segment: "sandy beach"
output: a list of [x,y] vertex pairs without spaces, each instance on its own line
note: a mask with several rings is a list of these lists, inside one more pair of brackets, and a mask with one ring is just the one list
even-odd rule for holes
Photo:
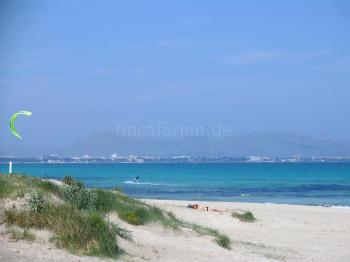
[[[217,245],[211,237],[201,236],[190,230],[175,231],[158,225],[133,226],[121,221],[115,213],[108,214],[109,220],[119,224],[132,232],[133,238],[132,242],[118,238],[119,245],[126,251],[126,255],[120,256],[120,261],[218,261],[325,261],[350,262],[350,208],[340,208],[267,204],[215,202],[198,202],[163,200],[143,200],[146,202],[160,207],[172,212],[180,219],[216,229],[228,235],[232,241],[231,250],[227,250]],[[65,251],[56,247],[48,241],[40,237],[33,243],[21,241],[15,242],[11,241],[2,234],[0,238],[0,261],[111,261],[107,259],[86,257],[81,257],[69,254]],[[247,210],[253,212],[257,222],[242,222],[231,216],[232,211],[240,211]],[[210,211],[200,210],[194,210],[186,207],[190,203],[196,203],[203,207],[208,206]],[[222,212],[212,211],[212,209],[222,210]]]
[[[149,203],[155,204],[172,212],[181,219],[217,229],[226,234],[233,240],[232,250],[228,251],[212,244],[209,239],[201,238],[172,237],[160,235],[157,242],[156,234],[151,234],[149,244],[154,249],[158,250],[158,255],[150,259],[150,261],[345,261],[350,261],[350,209],[306,206],[267,204],[208,202],[194,202],[204,206],[228,211],[222,212],[217,212],[193,210],[186,207],[188,203],[195,203],[186,201],[145,200]],[[252,223],[242,222],[230,216],[232,210],[251,210],[258,220]]]

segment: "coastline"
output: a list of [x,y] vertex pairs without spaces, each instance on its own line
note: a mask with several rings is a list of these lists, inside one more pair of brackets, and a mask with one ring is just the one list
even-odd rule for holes
[[[195,203],[200,203],[203,205],[207,203],[219,204],[220,205],[230,204],[255,205],[262,205],[283,206],[304,207],[317,207],[322,208],[349,209],[350,211],[350,204],[349,206],[345,205],[328,205],[306,204],[292,204],[286,203],[264,202],[260,202],[238,201],[233,201],[211,200],[202,200],[180,199],[171,199],[149,198],[142,198],[134,197],[137,199],[147,202],[160,202],[165,201],[163,202],[169,201],[174,202]],[[54,180],[49,180],[52,181],[56,181]],[[59,183],[59,180],[55,180],[58,181]]]

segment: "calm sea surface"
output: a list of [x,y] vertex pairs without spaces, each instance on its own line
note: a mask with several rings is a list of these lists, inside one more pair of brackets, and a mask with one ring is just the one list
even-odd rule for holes
[[[14,172],[28,175],[60,179],[67,174],[85,182],[87,186],[106,188],[121,187],[126,194],[136,197],[143,198],[201,200],[259,202],[317,205],[329,205],[350,206],[350,163],[236,163],[232,164],[18,164],[14,165]],[[7,165],[1,164],[0,169],[2,173],[7,172]],[[136,176],[141,177],[137,182],[133,181]]]

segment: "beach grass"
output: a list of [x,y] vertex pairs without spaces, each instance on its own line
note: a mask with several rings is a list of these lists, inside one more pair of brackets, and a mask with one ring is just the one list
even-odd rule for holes
[[11,239],[14,240],[23,240],[30,241],[30,242],[35,240],[36,238],[36,236],[28,229],[17,229],[11,228],[7,230],[7,233],[10,234]]
[[56,244],[65,248],[74,253],[97,256],[116,257],[121,253],[121,249],[118,247],[116,237],[117,233],[117,229],[114,225],[107,222],[100,213],[94,212],[83,212],[68,204],[65,204],[57,206],[51,205],[45,210],[41,212],[6,210],[4,221],[7,225],[14,225],[25,228],[49,229],[55,233]]
[[45,181],[38,181],[35,183],[37,187],[37,188],[41,189],[46,192],[49,193],[51,193],[59,197],[61,197],[63,196],[63,192],[62,187],[53,183],[49,181],[43,180]]
[[94,191],[98,194],[96,206],[97,210],[104,212],[116,211],[121,219],[126,222],[133,225],[142,225],[153,222],[157,222],[163,225],[163,226],[178,230],[182,228],[188,228],[202,235],[208,235],[214,237],[217,244],[224,248],[229,249],[232,241],[225,235],[216,230],[204,227],[197,224],[185,222],[175,217],[173,213],[165,211],[155,206],[148,205],[141,201],[130,198],[118,192],[108,191],[98,189]]
[[182,227],[183,228],[187,228],[192,230],[201,235],[206,235],[214,237],[216,243],[220,246],[226,249],[230,249],[231,247],[231,241],[229,237],[224,234],[221,233],[217,230],[199,225],[194,223],[190,223],[179,219],[175,217],[175,215],[171,212],[167,212],[167,215],[168,219],[165,219],[164,223],[173,228],[177,229]]
[[0,175],[0,198],[13,197],[23,197],[27,193],[31,193],[34,191],[39,190],[45,193],[53,194],[62,197],[62,188],[59,186],[49,181],[34,177],[30,177],[25,175]]
[[1,175],[0,178],[0,199],[3,198],[5,198],[11,196],[11,195],[14,190],[13,185],[7,180],[6,176]]
[[64,176],[62,180],[63,183],[67,185],[73,185],[77,182],[76,181],[72,176]]
[[232,212],[232,217],[236,218],[243,222],[255,222],[256,220],[256,219],[253,214],[253,213],[249,211],[245,211],[243,212]]

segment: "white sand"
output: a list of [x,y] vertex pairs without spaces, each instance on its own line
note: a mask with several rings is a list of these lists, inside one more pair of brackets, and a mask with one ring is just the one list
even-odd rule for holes
[[[231,212],[220,213],[194,210],[187,208],[188,201],[146,200],[148,203],[152,203],[171,211],[181,219],[217,229],[227,234],[233,241],[232,250],[228,251],[217,247],[209,240],[202,237],[201,243],[189,241],[184,247],[182,243],[174,246],[182,260],[176,260],[176,256],[169,259],[165,256],[163,261],[191,261],[190,257],[195,258],[192,254],[196,254],[199,261],[319,261],[345,261],[350,261],[350,209],[346,209],[319,207],[266,204],[211,202],[190,202],[213,208],[233,210],[240,209],[252,211],[257,219],[254,223],[241,222],[231,217]],[[160,242],[160,246],[165,245],[164,241]]]
[[[232,240],[232,250],[227,250],[219,247],[211,237],[199,235],[191,230],[173,231],[157,225],[133,226],[123,223],[114,212],[109,215],[109,219],[132,231],[133,237],[133,242],[120,239],[117,240],[127,254],[119,259],[119,261],[170,261],[206,261],[210,262],[221,261],[289,261],[346,262],[350,261],[350,209],[266,204],[203,202],[144,200],[150,204],[154,204],[173,212],[176,216],[184,220],[217,229],[221,232],[227,234]],[[58,249],[52,244],[45,241],[30,243],[22,241],[16,242],[10,242],[6,236],[0,234],[0,261],[101,261],[106,259],[73,256],[62,250]],[[257,219],[254,223],[241,222],[231,216],[231,211],[237,209],[248,210],[252,211]],[[188,203],[196,203],[213,208],[230,210],[226,212],[201,211],[186,208]]]

